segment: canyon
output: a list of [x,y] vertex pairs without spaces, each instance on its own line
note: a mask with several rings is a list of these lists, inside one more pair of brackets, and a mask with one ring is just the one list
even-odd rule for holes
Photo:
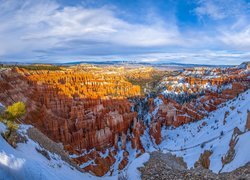
[[[18,101],[25,102],[27,109],[26,115],[21,121],[26,124],[31,124],[57,143],[61,143],[71,158],[80,168],[97,176],[110,176],[118,174],[124,169],[135,159],[147,152],[152,147],[158,149],[164,138],[162,132],[166,127],[177,128],[189,123],[196,122],[205,118],[212,112],[225,105],[225,103],[235,98],[249,89],[250,85],[250,72],[248,66],[243,68],[236,67],[214,68],[201,67],[176,70],[167,70],[150,67],[130,67],[79,65],[78,66],[62,67],[58,70],[30,70],[23,67],[12,67],[0,72],[0,102],[6,106]],[[249,129],[249,111],[246,129]],[[225,111],[225,124],[228,115]],[[201,126],[206,126],[205,120]]]

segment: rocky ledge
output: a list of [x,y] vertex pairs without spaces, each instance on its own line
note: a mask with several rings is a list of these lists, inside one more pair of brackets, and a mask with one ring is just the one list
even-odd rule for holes
[[186,180],[212,180],[216,179],[225,180],[237,180],[235,179],[242,180],[246,180],[250,179],[250,164],[248,164],[229,173],[224,173],[216,174],[209,170],[199,167],[197,168],[187,169],[186,163],[184,162],[182,158],[177,157],[169,153],[165,154],[164,154],[160,152],[154,152],[152,153],[151,153],[149,161],[145,164],[145,166],[139,169],[141,171],[142,177],[141,175],[142,180],[170,180],[168,179],[175,180],[181,180],[179,179]]

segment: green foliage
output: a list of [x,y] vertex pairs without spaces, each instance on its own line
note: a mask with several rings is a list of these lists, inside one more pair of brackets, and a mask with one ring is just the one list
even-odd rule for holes
[[16,131],[18,128],[18,124],[12,121],[7,121],[6,124],[8,128],[8,129],[5,133],[5,137],[8,138],[11,134],[12,132],[16,132]]
[[14,131],[18,129],[18,124],[12,121],[7,121],[7,123],[6,123],[8,128],[9,128],[10,131]]
[[1,113],[0,116],[0,121],[1,121],[6,124],[7,128],[8,128],[6,132],[2,135],[9,143],[10,144],[14,147],[16,147],[17,132],[16,134],[16,132],[18,128],[18,124],[14,121],[17,119],[22,117],[26,112],[25,104],[22,102],[18,102],[13,104],[9,106],[8,106],[4,113]]
[[62,69],[58,66],[50,65],[27,65],[25,66],[18,66],[16,67],[23,68],[29,70],[50,70],[51,71],[60,70]]
[[26,112],[25,104],[22,102],[16,102],[18,103],[14,103],[13,105],[7,107],[6,113],[8,121],[9,120],[14,120],[23,116]]
[[18,118],[22,117],[26,112],[25,104],[22,102],[18,102],[16,103],[15,103],[10,106],[8,106],[4,113],[2,113],[0,117],[0,121],[3,121],[6,125],[8,128],[8,129],[4,134],[5,139],[8,139],[14,131],[15,133],[18,128],[18,124],[14,121]]
[[48,65],[50,64],[46,65],[39,64],[23,65],[2,65],[2,67],[0,63],[0,69],[3,68],[3,69],[10,68],[16,68],[14,67],[22,68],[28,70],[47,70],[51,71],[62,70],[61,66],[62,67],[63,66],[52,65]]

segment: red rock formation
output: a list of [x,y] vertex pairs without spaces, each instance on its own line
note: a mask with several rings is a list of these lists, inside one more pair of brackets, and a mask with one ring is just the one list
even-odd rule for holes
[[140,138],[141,135],[144,134],[144,131],[146,127],[145,126],[143,122],[142,121],[138,121],[135,119],[134,118],[133,125],[133,136],[131,140],[132,144],[132,148],[134,148],[140,150],[143,154],[145,151],[142,145]]
[[[209,82],[214,85],[221,86],[230,82],[232,82],[232,88],[223,90],[221,94],[217,92],[211,92],[208,90],[205,91],[205,95],[191,101],[182,105],[181,105],[174,101],[169,99],[166,101],[162,96],[158,96],[163,100],[163,104],[160,105],[157,113],[153,120],[156,121],[160,121],[162,125],[172,125],[176,127],[196,120],[200,120],[206,115],[210,112],[216,110],[218,105],[226,101],[235,97],[240,93],[245,91],[249,85],[249,81],[247,78],[247,74],[240,73],[236,68],[232,70],[227,70],[228,76],[223,76],[210,79],[195,78],[190,76],[184,80],[191,85],[195,85],[197,89],[196,90],[191,88],[193,90],[190,92],[196,92],[200,90],[200,86],[205,84]],[[168,81],[178,81],[177,77],[168,77]],[[150,105],[151,110],[150,111],[151,113],[154,109],[154,105]],[[221,73],[223,72],[217,69],[213,72]],[[168,90],[171,90],[172,86],[167,86]],[[189,71],[194,71],[193,69],[189,69]],[[181,85],[176,88],[182,87]],[[152,104],[152,101],[149,102]],[[178,93],[178,89],[176,89]]]
[[111,152],[107,157],[103,158],[99,156],[96,156],[95,159],[95,163],[94,165],[92,164],[84,168],[84,170],[89,171],[93,173],[98,176],[102,176],[109,172],[110,170],[110,166],[111,166],[115,163],[115,159],[113,154],[112,156]]
[[[84,73],[85,72],[76,73],[72,71],[27,71],[23,69],[14,69],[10,72],[2,73],[1,76],[0,101],[7,105],[12,103],[13,100],[18,101],[25,101],[27,108],[27,114],[25,121],[35,126],[50,137],[54,141],[63,143],[66,150],[75,154],[80,155],[84,149],[88,150],[96,148],[93,154],[88,154],[75,159],[78,165],[93,159],[96,165],[89,165],[83,169],[90,171],[97,175],[101,176],[107,173],[112,165],[115,161],[114,154],[110,153],[107,157],[103,158],[96,153],[104,149],[112,146],[117,147],[119,137],[121,137],[122,143],[122,149],[126,149],[127,133],[134,123],[134,127],[132,130],[134,134],[133,140],[134,147],[144,153],[144,150],[140,141],[140,135],[143,134],[143,127],[141,123],[137,121],[137,113],[131,111],[131,105],[127,98],[128,97],[141,94],[139,86],[135,86],[116,75]],[[126,157],[119,167],[122,168],[126,166]]]
[[210,150],[205,150],[200,156],[199,160],[196,162],[194,166],[196,167],[200,167],[200,166],[206,169],[209,169],[210,165],[210,156],[211,156],[213,152]]
[[[56,142],[62,142],[65,148],[69,152],[78,156],[74,160],[80,165],[90,161],[94,161],[83,169],[90,171],[97,175],[101,176],[110,172],[110,168],[115,162],[115,158],[116,150],[120,148],[126,152],[126,146],[127,142],[131,141],[131,146],[138,150],[136,156],[140,155],[145,152],[140,138],[146,128],[143,120],[137,119],[137,113],[131,111],[131,104],[127,98],[140,95],[140,87],[132,84],[126,80],[124,74],[101,70],[94,67],[77,70],[77,71],[69,69],[58,71],[29,71],[22,69],[14,69],[0,73],[0,101],[7,105],[11,104],[15,101],[22,101],[26,103],[27,109],[26,123],[32,124]],[[245,75],[237,70],[227,70],[213,69],[213,73],[221,75],[213,78],[183,77],[191,86],[167,87],[167,89],[181,92],[181,88],[190,94],[199,92],[204,84],[209,83],[220,86],[226,83],[232,83],[232,89],[223,90],[221,94],[207,90],[205,95],[192,100],[184,104],[180,104],[170,99],[166,99],[161,95],[158,97],[164,102],[158,107],[154,103],[154,99],[150,98],[148,101],[149,112],[151,113],[158,108],[157,112],[152,119],[149,128],[149,133],[158,145],[161,141],[161,127],[165,125],[172,125],[176,127],[186,123],[201,119],[210,112],[216,110],[217,106],[220,104],[244,91],[249,84],[248,80]],[[122,159],[119,163],[119,169],[124,168],[128,162],[128,154],[124,153]],[[132,72],[131,77],[136,78],[141,78],[141,73]],[[189,71],[193,72],[200,71],[201,74],[205,74],[205,69],[198,70],[190,69]],[[174,81],[178,81],[180,77],[168,77]],[[101,155],[107,148],[108,153],[105,157]],[[145,79],[149,78],[151,70],[149,70]],[[122,147],[117,147],[120,140]],[[230,74],[224,77],[223,73]],[[110,148],[115,147],[115,151]]]
[[124,151],[123,154],[123,158],[121,162],[119,164],[119,170],[122,170],[128,163],[128,157],[129,153],[126,151]]
[[162,139],[161,134],[161,123],[162,122],[158,121],[156,122],[155,122],[150,125],[150,129],[149,132],[151,136],[155,139],[155,142],[157,145],[161,143],[161,137]]

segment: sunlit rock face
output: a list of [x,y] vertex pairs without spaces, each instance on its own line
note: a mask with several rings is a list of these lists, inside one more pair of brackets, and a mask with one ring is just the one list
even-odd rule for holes
[[[18,101],[24,101],[27,106],[27,115],[24,122],[32,124],[38,128],[56,142],[62,142],[66,150],[72,154],[81,155],[83,150],[90,150],[94,148],[98,151],[108,148],[114,147],[118,148],[118,140],[121,139],[122,145],[122,149],[126,150],[126,142],[129,135],[133,136],[131,140],[133,147],[143,150],[139,137],[143,131],[139,122],[137,122],[137,113],[131,110],[132,106],[127,97],[135,97],[140,95],[140,87],[133,85],[125,79],[122,75],[109,73],[96,74],[89,72],[59,71],[29,71],[22,69],[14,69],[1,75],[1,101],[7,105],[12,103],[13,100]],[[110,151],[106,158],[99,157],[98,153],[90,155],[88,160],[92,158],[98,166],[90,166],[85,169],[101,176],[109,172],[109,168],[115,161],[114,156],[116,150]],[[127,162],[125,156],[119,167],[121,169],[126,166]],[[77,161],[80,164],[85,161],[78,157]]]
[[[41,70],[36,71],[14,68],[1,73],[0,80],[0,101],[7,105],[11,104],[15,101],[22,101],[26,103],[27,111],[25,122],[34,125],[54,141],[62,143],[73,159],[80,167],[99,176],[110,175],[126,167],[132,159],[138,157],[146,151],[142,136],[148,135],[150,141],[156,146],[162,142],[162,127],[169,126],[177,127],[190,122],[200,120],[211,112],[215,110],[224,102],[235,97],[249,87],[249,72],[242,69],[187,69],[177,75],[170,75],[164,76],[165,72],[158,72],[151,68],[131,69],[105,67],[85,66],[83,67],[72,67],[54,71]],[[142,92],[150,91],[157,92],[146,95]],[[157,74],[157,79],[152,75]],[[249,125],[245,125],[248,130]]]

